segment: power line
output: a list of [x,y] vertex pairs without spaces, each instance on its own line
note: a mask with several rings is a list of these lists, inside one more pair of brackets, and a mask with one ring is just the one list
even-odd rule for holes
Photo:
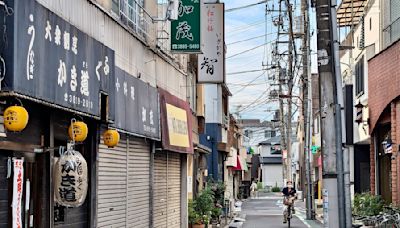
[[257,69],[253,70],[249,70],[245,71],[233,72],[226,73],[226,75],[232,75],[241,74],[250,73],[254,72],[265,71],[265,69]]
[[265,46],[263,45],[267,45],[267,44],[272,42],[272,41],[267,43],[263,43],[262,45],[259,45],[257,46],[246,50],[232,55],[227,57],[226,59],[232,58],[237,56],[251,51],[259,48]]
[[228,45],[231,45],[244,42],[252,40],[259,38],[265,37],[265,36],[274,34],[276,33],[272,33],[268,34],[265,34],[258,36],[253,37],[241,40],[230,43],[226,44]]
[[225,12],[232,12],[234,11],[243,9],[258,5],[268,2],[270,0],[265,0],[255,3],[247,5],[242,6],[229,9],[226,9]]

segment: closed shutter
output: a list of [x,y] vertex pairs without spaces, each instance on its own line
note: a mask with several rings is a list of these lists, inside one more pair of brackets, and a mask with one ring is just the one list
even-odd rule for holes
[[117,146],[113,148],[108,148],[102,141],[99,147],[98,176],[98,189],[97,193],[98,201],[98,206],[97,227],[108,227],[106,228],[126,227],[127,188],[127,152],[126,141],[121,134],[121,140]]
[[154,213],[153,211],[154,217],[154,228],[167,228],[167,156],[166,152],[162,151],[155,153],[154,159]]
[[181,216],[181,185],[181,161],[179,153],[172,153],[168,152],[167,156],[168,164],[168,171],[167,169],[168,177],[168,184],[167,182],[168,187],[167,218],[167,222],[168,228],[180,228]]
[[128,222],[127,220],[128,227],[142,228],[148,228],[150,225],[149,221],[150,219],[150,210],[149,206],[150,200],[150,145],[143,139],[138,138],[130,137],[128,147],[128,196],[128,208],[127,206],[128,214]]

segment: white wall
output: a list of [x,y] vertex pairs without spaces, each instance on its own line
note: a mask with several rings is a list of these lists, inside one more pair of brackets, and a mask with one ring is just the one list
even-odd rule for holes
[[283,187],[283,174],[282,165],[280,164],[270,164],[266,165],[262,165],[262,176],[263,174],[262,182],[264,186],[270,186],[274,187],[277,184],[278,187]]
[[205,106],[206,107],[205,114],[205,122],[208,123],[222,123],[222,93],[221,86],[217,84],[204,84],[204,88]]

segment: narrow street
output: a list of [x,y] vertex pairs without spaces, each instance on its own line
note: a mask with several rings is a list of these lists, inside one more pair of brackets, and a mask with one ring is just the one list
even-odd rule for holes
[[[247,219],[243,226],[245,228],[259,228],[272,227],[276,228],[281,227],[287,227],[288,225],[282,223],[282,216],[283,210],[282,197],[275,193],[266,193],[258,195],[260,196],[256,199],[249,199],[243,203],[242,208],[241,217]],[[299,228],[308,227],[322,227],[322,225],[316,221],[306,221],[305,209],[302,202],[297,202],[296,209],[296,213],[293,217],[291,221],[291,227]]]

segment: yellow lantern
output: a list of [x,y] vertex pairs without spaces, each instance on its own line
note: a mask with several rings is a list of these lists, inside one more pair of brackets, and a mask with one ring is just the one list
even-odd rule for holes
[[118,131],[116,130],[108,129],[110,130],[106,130],[103,134],[104,144],[108,146],[110,148],[112,148],[118,144],[120,139],[120,135]]
[[24,107],[20,106],[9,106],[4,112],[4,125],[6,129],[10,131],[19,132],[21,131],[27,126],[29,118],[29,115],[27,111]]
[[80,121],[76,121],[71,124],[68,130],[69,136],[71,139],[77,142],[81,142],[85,140],[87,137],[88,132],[88,128],[86,124],[84,122]]

